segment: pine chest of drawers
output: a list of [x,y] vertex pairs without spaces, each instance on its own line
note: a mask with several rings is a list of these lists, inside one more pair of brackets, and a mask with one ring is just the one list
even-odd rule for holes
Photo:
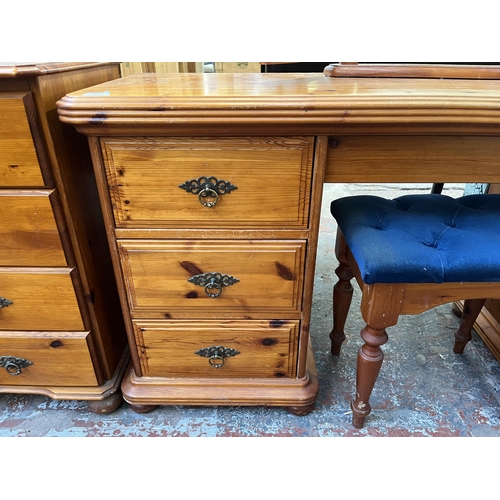
[[75,129],[59,122],[56,111],[56,101],[68,92],[119,77],[116,63],[46,63],[0,66],[0,393],[26,393],[41,394],[57,399],[86,399],[92,412],[106,413],[116,408],[121,402],[120,383],[128,362],[126,337],[106,239],[102,216],[98,208],[97,194],[88,146]]
[[[121,385],[124,398],[137,411],[149,411],[157,405],[174,404],[207,405],[263,405],[286,406],[291,413],[306,414],[312,409],[319,388],[309,338],[309,324],[316,238],[319,214],[311,212],[311,200],[321,196],[322,178],[314,166],[323,153],[320,139],[308,134],[234,133],[230,124],[216,132],[211,125],[182,129],[161,119],[157,128],[135,124],[133,116],[156,103],[158,95],[142,96],[141,84],[164,79],[175,101],[188,91],[186,84],[200,85],[204,75],[136,75],[67,96],[58,103],[61,120],[73,123],[66,115],[82,105],[92,107],[93,118],[77,129],[88,135],[129,339],[133,366]],[[127,105],[119,107],[124,119],[115,127],[107,128],[108,116],[97,111],[104,100],[132,91]]]

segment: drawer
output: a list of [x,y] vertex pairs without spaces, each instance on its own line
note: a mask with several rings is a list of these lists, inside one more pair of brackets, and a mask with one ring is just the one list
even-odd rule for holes
[[271,378],[294,377],[296,361],[295,356],[298,341],[299,321],[271,320],[273,321],[186,321],[170,322],[133,321],[139,358],[144,376],[221,377],[252,377]]
[[[0,186],[8,187],[19,186],[36,186],[41,187],[45,185],[39,163],[39,154],[42,160],[42,146],[36,126],[33,100],[30,93],[22,92],[0,92]],[[31,133],[34,132],[35,139]],[[35,143],[38,149],[38,156]]]
[[52,207],[51,200],[56,194],[51,190],[30,191],[10,190],[0,190],[0,217],[2,221],[0,225],[0,266],[47,266],[58,267],[67,265]]
[[248,137],[243,138],[136,138],[132,139],[120,138],[102,139],[102,149],[116,226],[122,228],[154,227],[158,228],[181,227],[284,228],[307,228],[308,218],[314,137]]
[[72,276],[75,271],[71,269],[39,268],[0,268],[0,297],[12,303],[0,308],[0,330],[35,330],[60,331],[85,330],[73,285]]
[[498,137],[474,136],[391,136],[335,136],[329,143],[324,183],[349,182],[368,183],[393,182],[421,182],[424,178],[428,183],[457,182],[490,182],[492,174],[498,171],[498,158],[500,154],[500,142]]
[[288,318],[294,313],[300,317],[306,242],[298,240],[270,241],[254,240],[215,240],[155,241],[119,240],[118,243],[132,317],[174,317],[182,311],[199,316],[205,314],[256,313],[280,314]]
[[89,332],[35,332],[28,334],[24,332],[0,332],[0,385],[71,386],[93,386],[98,385],[87,341],[89,336]]

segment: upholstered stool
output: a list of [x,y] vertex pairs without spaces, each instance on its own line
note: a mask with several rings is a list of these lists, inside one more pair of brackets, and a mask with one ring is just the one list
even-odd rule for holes
[[487,298],[500,298],[500,195],[473,195],[455,199],[439,194],[404,195],[393,200],[372,196],[354,196],[333,200],[330,211],[338,223],[336,254],[340,264],[336,270],[339,279],[334,288],[334,323],[330,336],[332,343],[332,354],[340,354],[341,344],[345,340],[344,327],[353,292],[350,280],[355,277],[362,290],[361,312],[366,325],[360,333],[364,343],[358,353],[355,397],[351,404],[354,426],[360,429],[371,410],[369,399],[382,364],[383,353],[380,347],[389,340],[385,329],[396,324],[400,314],[417,314],[442,304],[465,299],[461,323],[455,335],[454,353],[461,354],[471,337],[471,329]]

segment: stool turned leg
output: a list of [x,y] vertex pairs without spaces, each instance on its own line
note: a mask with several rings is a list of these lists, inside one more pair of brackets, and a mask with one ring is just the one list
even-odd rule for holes
[[351,403],[351,408],[353,412],[352,425],[357,428],[363,428],[365,418],[371,413],[371,407],[369,403],[369,398],[371,394],[380,370],[383,359],[383,351],[379,348],[389,340],[385,329],[378,330],[367,325],[361,330],[361,336],[366,343],[358,350],[356,381],[356,394],[355,398]]
[[352,270],[348,264],[343,253],[339,253],[337,256],[339,260],[339,265],[335,272],[339,279],[335,285],[333,291],[333,328],[329,335],[331,342],[331,351],[332,355],[340,355],[341,346],[345,338],[344,328],[351,303],[353,294],[353,288],[351,284],[351,280],[353,276]]
[[469,300],[465,300],[463,310],[460,326],[455,333],[455,341],[453,351],[458,354],[462,354],[466,345],[472,339],[471,331],[476,320],[486,300],[487,299],[471,299]]

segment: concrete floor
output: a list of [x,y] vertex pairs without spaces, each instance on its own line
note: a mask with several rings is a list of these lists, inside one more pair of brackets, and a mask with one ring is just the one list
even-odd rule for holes
[[[452,313],[448,304],[420,315],[403,317],[397,325],[389,330],[389,342],[384,346],[385,360],[371,399],[373,410],[362,430],[352,428],[349,404],[354,390],[356,355],[361,342],[359,333],[363,325],[358,312],[359,294],[357,289],[346,329],[347,337],[340,357],[331,357],[328,335],[331,328],[331,296],[335,278],[336,259],[334,253],[335,225],[329,213],[329,203],[331,199],[356,193],[372,193],[387,197],[413,192],[428,192],[431,185],[326,185],[325,189],[313,303],[312,336],[320,388],[315,409],[308,416],[295,416],[280,408],[258,407],[160,407],[148,414],[136,414],[126,403],[109,415],[97,415],[88,411],[85,402],[52,400],[42,396],[9,394],[0,396],[0,436],[62,436],[67,437],[112,436],[292,436],[296,437],[359,436],[500,436],[500,365],[476,333],[461,357],[452,353],[453,333],[460,321]],[[463,185],[446,185],[444,193],[459,197],[463,192]],[[421,366],[415,358],[420,354],[425,357],[426,363]]]

